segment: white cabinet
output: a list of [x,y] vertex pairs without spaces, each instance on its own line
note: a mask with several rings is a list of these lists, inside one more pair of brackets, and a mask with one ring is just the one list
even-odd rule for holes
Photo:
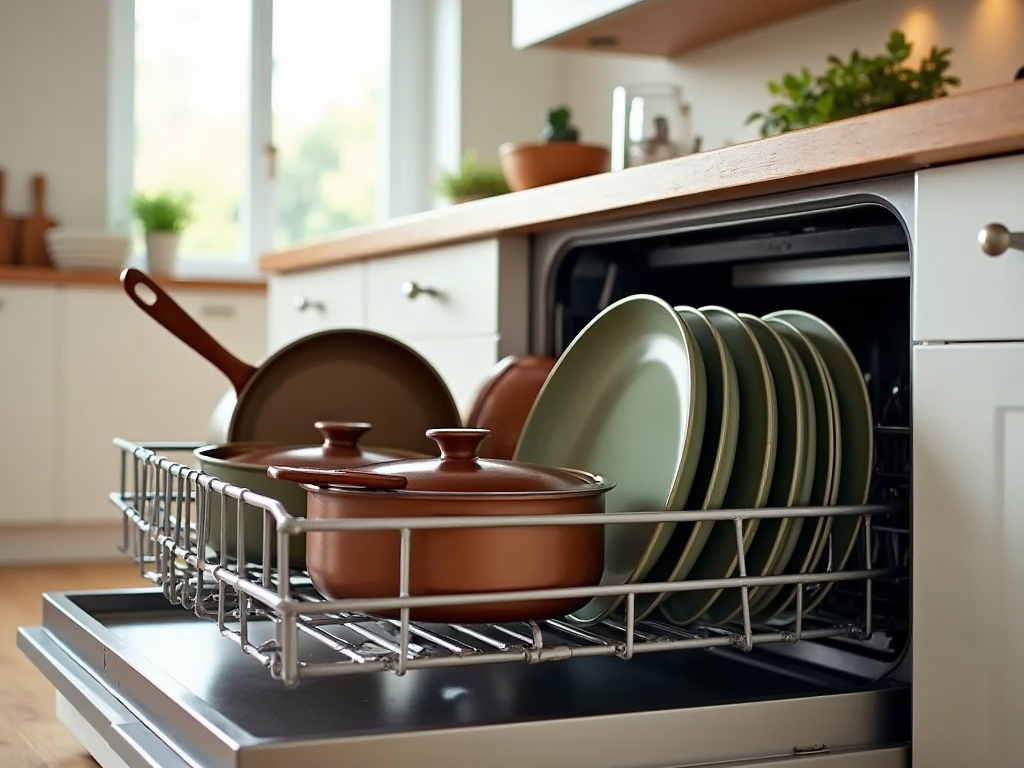
[[58,361],[58,290],[52,286],[0,285],[0,490],[0,523],[49,523],[57,518],[57,487],[54,474],[54,458],[60,443],[58,427],[60,417],[55,395],[60,377]]
[[464,419],[480,387],[492,370],[496,362],[502,357],[498,336],[482,336],[467,338],[435,339],[412,339],[405,342],[426,358],[443,377]]
[[[105,495],[117,488],[119,466],[112,438],[117,436],[136,441],[201,441],[211,412],[229,384],[223,374],[109,287],[75,287],[65,290],[63,320],[64,368],[59,395],[64,430],[60,448],[65,471],[59,497],[62,519],[82,520],[110,519],[111,509]],[[170,289],[175,300],[233,354],[248,362],[257,362],[265,356],[265,299],[261,296]]]
[[913,600],[914,676],[913,681],[914,765],[930,768],[1019,765],[1024,749],[1020,718],[1024,708],[1024,612],[1020,609],[1024,598],[1024,343],[919,346],[914,349],[914,457]]
[[493,365],[506,355],[526,352],[528,341],[528,249],[525,237],[492,238],[301,272],[271,276],[269,284],[269,337],[272,350],[304,334],[332,328],[351,327],[368,329],[396,338],[422,353],[444,379],[464,415]]
[[271,276],[268,282],[268,301],[269,313],[268,340],[269,351],[274,351],[303,336],[331,328],[362,327],[365,313],[365,263],[354,263],[297,273]]
[[1024,340],[1024,251],[1009,250],[997,257],[988,256],[981,249],[978,239],[979,231],[988,223],[998,223],[1015,232],[1024,232],[1024,154],[925,170],[917,174],[917,210],[914,226],[914,272],[913,331],[915,340]]
[[[221,373],[126,300],[118,285],[0,285],[0,434],[3,440],[0,469],[3,494],[0,503],[0,524],[30,527],[40,523],[83,524],[116,521],[116,514],[106,497],[120,485],[119,460],[111,439],[118,436],[137,441],[202,441],[210,414],[229,384]],[[246,291],[171,288],[167,289],[179,303],[232,352],[247,361],[260,361],[266,354],[266,300],[263,294]]]
[[499,330],[499,272],[501,261],[501,243],[497,240],[486,240],[372,261],[367,265],[367,323],[371,329],[401,337],[429,338],[497,334]]

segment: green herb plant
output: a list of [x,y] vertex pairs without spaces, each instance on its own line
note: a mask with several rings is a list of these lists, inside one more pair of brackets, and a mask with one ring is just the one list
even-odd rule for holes
[[546,115],[547,123],[540,136],[542,142],[548,143],[555,142],[579,142],[579,130],[571,124],[571,111],[565,105],[548,110]]
[[146,233],[172,232],[180,234],[193,221],[193,200],[188,194],[174,194],[167,191],[151,195],[140,193],[133,195],[131,202],[132,211],[141,224]]
[[450,200],[455,201],[488,197],[504,194],[510,191],[505,180],[503,172],[498,165],[481,161],[474,152],[470,151],[463,156],[458,171],[442,171],[436,185],[436,190]]
[[918,69],[905,65],[911,54],[912,46],[899,29],[891,33],[883,54],[865,57],[857,50],[852,51],[849,61],[843,61],[835,56],[828,57],[829,69],[815,77],[807,67],[802,68],[799,75],[788,73],[779,81],[770,81],[767,86],[769,93],[782,99],[766,112],[755,112],[746,119],[746,124],[760,121],[760,136],[765,137],[856,116],[946,96],[948,88],[960,85],[960,78],[945,74],[951,65],[949,57],[953,49],[932,47],[928,56],[922,59]]

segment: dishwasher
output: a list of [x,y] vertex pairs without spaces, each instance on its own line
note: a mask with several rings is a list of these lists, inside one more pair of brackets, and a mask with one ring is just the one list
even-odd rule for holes
[[[408,620],[408,608],[422,597],[325,601],[311,588],[307,573],[287,570],[289,542],[317,525],[288,515],[280,504],[198,472],[189,464],[191,445],[117,441],[122,487],[111,491],[112,512],[123,519],[122,549],[154,586],[139,589],[45,594],[43,626],[20,629],[19,646],[55,685],[59,715],[103,766],[235,768],[292,764],[306,766],[392,766],[618,768],[748,767],[893,768],[911,763],[911,407],[911,276],[914,176],[903,175],[575,227],[531,238],[530,352],[558,355],[603,307],[632,294],[653,294],[674,305],[719,305],[758,315],[785,307],[813,312],[842,333],[860,365],[871,400],[876,436],[873,480],[867,506],[635,513],[606,519],[619,523],[704,519],[730,521],[737,529],[757,517],[857,515],[864,521],[854,555],[844,570],[809,576],[733,577],[722,587],[744,591],[758,584],[797,584],[797,616],[787,626],[757,626],[746,611],[731,625],[676,627],[656,618],[636,621],[630,597],[624,614],[583,629],[560,620],[497,625],[427,625]],[[247,505],[263,510],[263,562],[241,567],[198,546],[215,495],[226,510]],[[406,580],[413,530],[439,520],[373,522],[400,531]],[[803,616],[799,606],[827,581],[834,587],[816,611]],[[665,589],[694,588],[695,582],[679,582]],[[626,594],[637,585],[604,588]],[[387,609],[401,618],[378,618]]]

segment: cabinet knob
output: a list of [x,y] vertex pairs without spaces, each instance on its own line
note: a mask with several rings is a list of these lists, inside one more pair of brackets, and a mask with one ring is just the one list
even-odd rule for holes
[[1011,232],[1003,224],[991,223],[979,230],[978,241],[982,250],[986,255],[995,257],[1001,255],[1010,249],[1024,251],[1024,232]]
[[326,311],[326,304],[322,301],[312,300],[304,296],[296,296],[293,303],[297,310],[301,312],[304,312],[308,310],[316,310],[322,312]]
[[434,297],[438,297],[439,293],[436,289],[422,286],[414,281],[404,282],[402,287],[403,293],[408,299],[413,300],[422,295],[426,295]]

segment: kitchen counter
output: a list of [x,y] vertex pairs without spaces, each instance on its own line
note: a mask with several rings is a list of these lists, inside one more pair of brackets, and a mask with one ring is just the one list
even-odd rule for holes
[[1024,151],[1024,82],[1015,82],[732,146],[614,173],[607,173],[400,218],[375,226],[355,229],[324,240],[270,253],[261,258],[260,269],[270,273],[287,273],[504,235],[525,235],[568,225],[655,213],[711,203],[913,171],[935,165]]
[[16,567],[0,569],[0,666],[4,673],[0,681],[0,764],[6,768],[96,768],[96,764],[87,752],[57,719],[54,713],[54,690],[52,685],[15,646],[16,627],[40,624],[43,591],[116,588],[152,586],[139,576],[137,566],[126,560],[118,560],[110,564],[66,565],[47,567]]
[[[9,283],[29,283],[59,285],[81,285],[112,286],[120,284],[119,272],[91,271],[68,271],[51,268],[47,268],[0,265],[0,284]],[[157,282],[163,286],[173,288],[208,290],[231,290],[265,292],[267,283],[262,279],[191,278],[169,277],[156,277]]]

